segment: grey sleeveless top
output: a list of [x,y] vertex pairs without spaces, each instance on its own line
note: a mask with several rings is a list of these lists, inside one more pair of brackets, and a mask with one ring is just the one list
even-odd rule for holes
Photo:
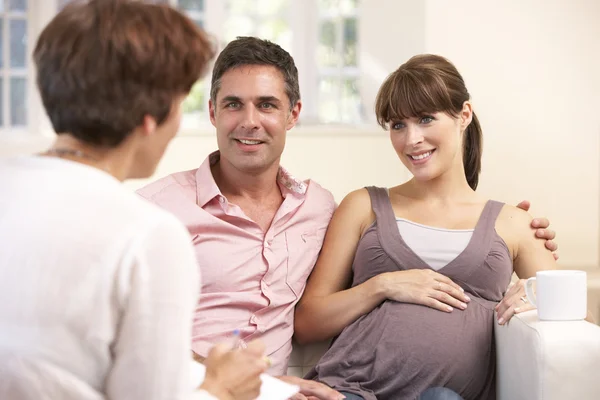
[[[437,272],[447,276],[462,287],[472,300],[465,311],[457,309],[449,313],[414,304],[386,301],[345,328],[307,377],[324,383],[338,390],[360,395],[367,400],[383,400],[416,399],[426,388],[438,386],[448,387],[461,395],[466,400],[478,400],[495,399],[495,354],[493,330],[495,305],[501,300],[510,280],[513,269],[510,253],[504,241],[495,231],[495,222],[504,204],[489,200],[485,206],[468,245],[456,258]],[[428,265],[407,246],[400,235],[386,188],[367,187],[376,219],[359,241],[353,264],[353,287],[381,273],[414,269],[429,269]]]

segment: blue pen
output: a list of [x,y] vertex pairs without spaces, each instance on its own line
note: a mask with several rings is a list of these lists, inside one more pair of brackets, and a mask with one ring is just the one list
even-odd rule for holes
[[247,347],[247,346],[244,340],[240,337],[241,333],[239,329],[235,329],[233,332],[233,336],[232,347],[234,349],[243,349]]
[[[235,329],[233,332],[233,336],[232,347],[234,349],[243,349],[247,348],[247,345],[245,341],[240,337],[241,333],[239,329]],[[272,363],[272,362],[271,358],[267,356],[263,356],[262,358],[265,363],[266,361],[267,367],[271,367]]]

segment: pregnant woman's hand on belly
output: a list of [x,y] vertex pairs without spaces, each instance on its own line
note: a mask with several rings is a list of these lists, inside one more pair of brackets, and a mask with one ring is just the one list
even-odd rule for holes
[[470,299],[461,287],[445,276],[432,270],[420,269],[401,271],[385,273],[378,276],[382,288],[386,298],[393,301],[423,305],[429,307],[446,312],[450,312],[455,308],[465,310]]

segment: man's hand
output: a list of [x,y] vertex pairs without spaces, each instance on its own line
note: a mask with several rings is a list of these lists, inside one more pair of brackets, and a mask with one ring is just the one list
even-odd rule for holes
[[497,312],[498,324],[503,325],[511,319],[516,314],[531,310],[536,308],[527,300],[525,291],[526,279],[521,279],[513,284],[511,283],[505,295],[495,308]]
[[277,378],[290,384],[298,386],[301,392],[290,398],[290,400],[340,400],[345,399],[345,396],[325,385],[315,381],[306,380],[292,376],[279,376]]
[[[535,237],[546,240],[545,246],[548,250],[552,252],[555,260],[558,260],[558,256],[555,251],[558,249],[558,245],[553,241],[556,235],[556,234],[553,230],[547,229],[550,224],[549,220],[546,218],[534,218],[531,223],[531,228],[535,230]],[[523,209],[524,211],[528,211],[530,207],[530,201],[524,200],[519,203],[516,207]]]

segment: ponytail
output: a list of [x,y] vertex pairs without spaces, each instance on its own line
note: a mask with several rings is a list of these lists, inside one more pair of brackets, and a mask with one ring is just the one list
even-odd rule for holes
[[482,148],[483,142],[481,126],[474,112],[472,115],[472,120],[465,132],[463,152],[463,163],[468,185],[475,191],[478,185],[479,175],[481,170]]

